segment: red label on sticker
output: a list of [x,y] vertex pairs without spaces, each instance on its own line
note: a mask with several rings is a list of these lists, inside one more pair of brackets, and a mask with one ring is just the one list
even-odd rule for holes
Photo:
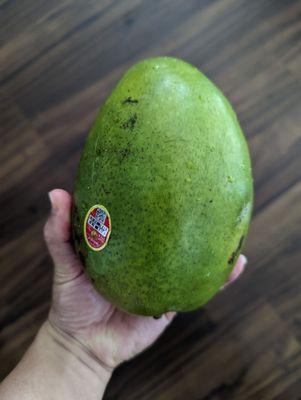
[[106,245],[108,241],[111,231],[111,221],[110,216],[108,210],[104,206],[100,205],[93,205],[87,213],[85,218],[84,227],[84,236],[87,244],[92,250],[97,251],[103,249]]

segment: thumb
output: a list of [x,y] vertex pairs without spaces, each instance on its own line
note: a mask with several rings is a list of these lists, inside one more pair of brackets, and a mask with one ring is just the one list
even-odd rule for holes
[[44,237],[50,254],[54,263],[55,270],[54,283],[65,283],[77,277],[82,271],[81,264],[71,245],[71,227],[70,222],[72,199],[68,192],[61,189],[55,189],[48,193],[51,205],[51,210],[50,215],[44,227]]

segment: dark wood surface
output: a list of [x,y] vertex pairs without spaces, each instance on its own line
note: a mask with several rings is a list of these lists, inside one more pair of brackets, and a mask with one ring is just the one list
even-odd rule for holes
[[234,105],[248,140],[253,161],[256,197],[253,222],[245,251],[249,258],[249,268],[236,285],[221,293],[203,308],[193,313],[181,314],[153,347],[115,372],[107,391],[105,399],[207,400],[226,399],[301,399],[301,75],[301,2],[290,0],[151,0],[82,0],[78,1],[64,0],[0,0],[1,63],[0,67],[1,87],[1,187],[0,210],[1,222],[0,373],[3,378],[17,363],[47,314],[51,290],[52,268],[42,237],[42,227],[49,209],[47,191],[55,187],[72,188],[76,167],[84,140],[98,108],[123,72],[137,60],[150,56],[167,54],[183,58],[196,65],[219,85]]

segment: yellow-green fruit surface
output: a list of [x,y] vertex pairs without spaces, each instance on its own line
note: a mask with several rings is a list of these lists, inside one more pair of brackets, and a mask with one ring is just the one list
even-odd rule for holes
[[[168,57],[160,57],[139,62],[126,72],[102,107],[90,131],[81,157],[74,190],[73,231],[76,249],[84,263],[86,272],[97,290],[118,307],[132,313],[144,315],[159,315],[168,311],[186,311],[194,309],[207,302],[218,290],[228,277],[236,262],[247,233],[252,209],[253,189],[250,159],[247,145],[236,116],[230,104],[218,88],[195,67],[181,60]],[[111,217],[111,234],[107,244],[101,251],[95,251],[88,246],[84,236],[85,217],[90,208],[97,204],[105,206]]]

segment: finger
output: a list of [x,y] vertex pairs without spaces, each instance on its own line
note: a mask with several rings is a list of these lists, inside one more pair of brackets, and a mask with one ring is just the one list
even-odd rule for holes
[[247,259],[245,255],[241,254],[238,258],[236,264],[229,277],[227,281],[221,288],[222,289],[224,289],[225,288],[236,280],[238,279],[238,278],[243,272],[247,263]]
[[167,319],[169,323],[174,319],[177,314],[176,312],[169,312],[165,313],[165,318]]
[[61,189],[56,189],[49,192],[49,197],[51,204],[51,210],[50,215],[44,227],[44,235],[47,246],[54,263],[55,269],[55,281],[61,283],[74,279],[81,271],[81,266],[71,244],[71,228],[70,221],[72,200],[70,195],[65,191]]

